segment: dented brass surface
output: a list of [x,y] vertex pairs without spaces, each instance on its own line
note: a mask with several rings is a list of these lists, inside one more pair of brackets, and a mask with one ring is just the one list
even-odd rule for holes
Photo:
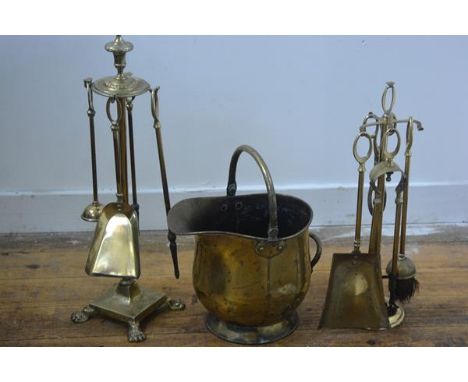
[[[181,201],[170,210],[168,218],[169,228],[178,235],[195,234],[196,246],[193,270],[193,285],[198,297],[209,313],[207,324],[208,329],[224,340],[246,344],[255,344],[271,342],[289,334],[297,327],[296,309],[308,291],[312,266],[320,259],[321,245],[315,234],[312,238],[317,244],[317,252],[311,264],[309,248],[309,235],[308,228],[312,219],[312,209],[300,199],[275,193],[271,176],[265,163],[258,153],[249,146],[240,146],[232,156],[226,197],[194,198]],[[236,195],[236,182],[235,177],[238,157],[244,152],[250,154],[258,165],[263,175],[267,190],[267,194]]]

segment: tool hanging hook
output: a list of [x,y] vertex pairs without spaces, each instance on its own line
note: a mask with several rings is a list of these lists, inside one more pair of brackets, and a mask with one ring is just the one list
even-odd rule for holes
[[118,131],[120,119],[118,114],[116,119],[113,118],[111,110],[111,105],[115,103],[116,102],[116,98],[114,95],[113,97],[109,97],[106,103],[106,113],[108,118],[111,123],[111,128],[112,130],[117,129]]

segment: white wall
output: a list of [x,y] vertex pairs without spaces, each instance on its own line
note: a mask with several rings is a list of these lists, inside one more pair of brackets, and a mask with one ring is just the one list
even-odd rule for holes
[[[468,220],[468,152],[468,128],[466,118],[468,107],[468,37],[275,37],[187,37],[126,36],[136,47],[127,57],[127,70],[155,85],[160,85],[161,116],[169,181],[174,201],[196,194],[221,193],[226,184],[229,159],[236,146],[245,143],[254,146],[268,163],[278,190],[304,197],[316,212],[315,224],[352,224],[355,204],[356,165],[351,153],[351,145],[363,116],[371,110],[381,115],[380,98],[386,80],[396,81],[398,98],[394,111],[401,117],[412,116],[423,121],[426,131],[415,134],[410,211],[410,222],[463,222]],[[94,228],[79,218],[82,209],[91,199],[91,178],[86,94],[81,80],[88,76],[95,78],[114,74],[111,55],[102,48],[113,36],[83,37],[0,37],[0,146],[0,232],[82,230]],[[134,114],[138,187],[142,191],[141,207],[143,228],[164,228],[164,218],[154,134],[150,113],[149,97],[145,94],[135,101]],[[111,134],[104,110],[104,97],[95,96],[99,186],[104,202],[112,201],[115,186]],[[261,177],[251,160],[242,158],[239,168],[239,183],[246,191],[263,186]]]

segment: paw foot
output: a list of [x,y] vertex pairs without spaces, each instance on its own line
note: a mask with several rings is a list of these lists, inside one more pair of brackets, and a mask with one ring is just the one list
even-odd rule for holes
[[185,310],[185,304],[179,299],[170,299],[168,302],[169,309],[173,311]]
[[145,340],[146,338],[145,334],[143,333],[139,327],[139,323],[135,322],[130,322],[129,324],[128,337],[128,341],[131,342],[140,342]]
[[94,315],[95,311],[95,309],[94,309],[89,306],[88,306],[79,311],[74,312],[71,314],[71,318],[72,322],[77,323],[82,323],[87,321]]

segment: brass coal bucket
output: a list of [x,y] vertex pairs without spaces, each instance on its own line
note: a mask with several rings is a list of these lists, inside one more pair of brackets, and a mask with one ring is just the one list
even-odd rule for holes
[[[168,228],[177,235],[196,235],[196,248],[193,269],[193,285],[199,299],[209,312],[206,323],[208,330],[224,340],[244,344],[259,344],[271,342],[287,336],[295,330],[298,324],[296,309],[303,299],[308,290],[312,268],[320,260],[321,246],[319,239],[308,231],[312,218],[312,211],[309,205],[300,199],[290,196],[275,194],[272,178],[264,161],[252,147],[243,145],[237,148],[231,159],[226,197],[207,197],[186,199],[173,206],[168,215]],[[236,195],[236,169],[239,156],[243,152],[250,153],[262,172],[267,190],[267,194]],[[309,248],[309,235],[316,242],[317,252],[311,262]]]

